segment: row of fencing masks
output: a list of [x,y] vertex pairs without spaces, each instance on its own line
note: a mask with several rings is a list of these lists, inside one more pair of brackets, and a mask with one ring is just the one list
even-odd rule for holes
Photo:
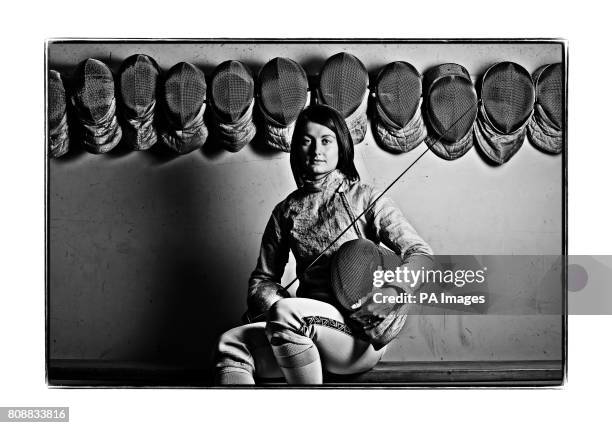
[[230,60],[222,63],[215,69],[211,82],[211,108],[212,130],[224,148],[231,152],[237,152],[254,139],[256,132],[256,126],[253,118],[254,98],[254,89],[255,85],[251,71],[242,62]]
[[532,76],[535,87],[535,100],[534,113],[527,127],[528,136],[533,145],[542,150],[548,153],[557,154],[562,152],[563,137],[562,133],[564,112],[563,107],[563,102],[564,84],[562,64],[557,63],[543,66],[538,69]]
[[481,83],[481,102],[474,132],[477,144],[487,158],[496,164],[503,164],[518,152],[524,141],[527,130],[527,125],[531,118],[533,111],[535,99],[535,91],[530,74],[521,65],[511,62],[501,62],[492,66],[484,73]]
[[375,102],[375,108],[373,122],[374,136],[381,147],[395,153],[407,152],[417,147],[427,137],[427,131],[423,120],[421,108],[422,98],[422,86],[421,77],[415,67],[405,62],[398,61],[386,65],[379,73],[373,95]]
[[162,95],[163,101],[163,110],[167,121],[161,134],[161,140],[163,144],[178,154],[186,154],[202,147],[208,136],[208,130],[204,121],[204,115],[206,108],[206,98],[207,86],[204,73],[194,65],[186,62],[178,62],[168,72],[163,87]]
[[119,142],[122,136],[122,131],[117,119],[114,79],[111,70],[101,61],[89,58],[80,63],[77,69],[74,82],[75,86],[74,94],[71,99],[76,111],[77,118],[83,143],[87,150],[96,154],[106,153],[113,149]]
[[358,58],[348,53],[338,53],[327,59],[321,70],[319,78],[319,101],[339,111],[345,120],[353,141],[355,145],[363,142],[367,129],[367,107],[369,95],[369,78],[366,68]]
[[478,108],[478,101],[475,88],[468,72],[462,65],[447,63],[435,67],[427,71],[424,77],[424,93],[425,113],[427,121],[427,132],[426,143],[435,154],[446,160],[453,160],[459,158],[469,151],[473,144],[473,130]]
[[265,64],[260,71],[258,76],[259,86],[259,107],[263,120],[263,138],[266,144],[275,149],[290,152],[291,142],[296,121],[299,114],[310,102],[310,94],[308,88],[308,80],[305,70],[296,62],[287,58],[277,57]]
[[54,70],[49,70],[48,91],[47,93],[48,97],[47,103],[48,113],[48,121],[49,155],[55,158],[62,156],[69,151],[69,131],[67,117],[66,94],[60,73]]
[[125,132],[133,150],[146,150],[153,146],[158,140],[158,135],[156,119],[156,99],[159,86],[160,74],[160,68],[154,59],[146,55],[136,54],[127,58],[122,64],[119,71],[119,92],[121,97],[123,117],[125,121]]

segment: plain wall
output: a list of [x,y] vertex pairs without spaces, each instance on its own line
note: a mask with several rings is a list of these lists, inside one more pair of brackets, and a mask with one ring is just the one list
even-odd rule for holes
[[[287,154],[266,149],[255,142],[234,154],[221,150],[210,138],[203,149],[181,157],[166,157],[155,151],[135,153],[120,147],[103,156],[84,152],[75,140],[67,157],[49,161],[48,213],[49,261],[49,357],[56,358],[184,362],[208,364],[216,339],[224,331],[236,325],[245,309],[247,280],[256,263],[262,232],[274,205],[295,189]],[[445,161],[428,152],[388,193],[437,254],[561,254],[562,246],[562,156],[551,156],[538,151],[526,140],[519,151],[507,164],[497,167],[487,164],[475,147],[459,160]],[[215,66],[227,59],[242,60],[255,72],[275,56],[287,56],[301,63],[309,75],[316,75],[326,58],[339,51],[348,51],[361,59],[372,77],[388,62],[404,59],[421,71],[445,62],[456,62],[468,68],[474,81],[491,65],[502,60],[516,61],[532,73],[541,65],[562,61],[562,44],[360,43],[180,43],[50,43],[48,53],[49,66],[69,76],[81,60],[91,57],[102,60],[116,72],[122,60],[135,52],[153,56],[165,71],[178,61],[189,61],[201,67],[209,77]],[[561,316],[533,315],[529,316],[429,316],[409,326],[389,348],[384,359],[395,360],[561,359]],[[406,154],[391,154],[379,148],[369,130],[364,142],[356,146],[356,164],[363,180],[383,189],[426,148],[425,144]],[[294,278],[292,262],[285,273],[284,283]],[[525,291],[530,284],[501,284]]]

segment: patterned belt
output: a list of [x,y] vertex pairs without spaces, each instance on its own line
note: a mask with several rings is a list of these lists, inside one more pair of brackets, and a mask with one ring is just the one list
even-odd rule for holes
[[306,336],[308,328],[314,325],[318,325],[330,328],[341,332],[346,334],[350,336],[359,337],[349,326],[343,323],[336,320],[321,316],[308,316],[302,318],[303,323],[299,331],[299,333]]

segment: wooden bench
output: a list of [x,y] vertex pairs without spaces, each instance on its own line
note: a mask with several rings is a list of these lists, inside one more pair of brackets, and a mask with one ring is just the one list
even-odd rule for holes
[[[562,361],[550,360],[541,361],[490,361],[482,362],[474,361],[460,362],[456,361],[432,362],[382,362],[368,372],[352,375],[338,375],[326,374],[323,387],[398,387],[443,386],[451,387],[472,385],[481,386],[561,386],[563,379]],[[202,366],[119,361],[51,359],[47,366],[47,381],[50,386],[122,386],[145,387],[208,387],[213,386],[211,368]],[[282,379],[259,379],[258,386],[265,387],[288,387]]]

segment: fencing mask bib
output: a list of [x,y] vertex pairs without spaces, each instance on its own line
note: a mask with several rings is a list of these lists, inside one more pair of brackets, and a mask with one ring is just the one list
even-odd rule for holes
[[207,87],[204,73],[198,67],[186,62],[180,62],[172,67],[168,72],[164,82],[162,94],[164,107],[164,113],[166,121],[160,140],[169,148],[178,154],[185,154],[202,147],[209,135],[204,120],[204,115],[206,107],[206,93]]
[[160,70],[154,59],[146,55],[137,54],[129,57],[122,63],[119,73],[119,84],[123,117],[125,121],[125,131],[128,142],[134,150],[147,150],[156,143],[158,139],[155,116],[156,100]]
[[319,92],[320,102],[338,110],[345,119],[354,144],[358,144],[363,141],[367,130],[367,109],[369,76],[365,67],[359,59],[349,53],[338,53],[329,58],[324,64],[319,77]]
[[421,101],[422,89],[421,76],[413,66],[405,62],[393,62],[383,68],[377,78],[374,94],[375,101],[374,136],[381,147],[392,152],[407,152],[418,146],[425,138],[427,134],[421,111]]
[[223,146],[230,152],[236,152],[240,150],[255,138],[256,128],[253,118],[254,96],[254,81],[250,70],[241,62],[232,60],[221,63],[215,70],[211,82],[211,113],[213,132]]
[[440,65],[429,70],[424,77],[424,98],[428,135],[425,140],[427,144],[434,153],[443,159],[452,160],[459,158],[469,151],[473,144],[472,139],[472,134],[478,106],[476,91],[468,72],[462,65],[448,63]]
[[479,147],[487,158],[497,164],[503,164],[516,154],[522,145],[525,138],[527,124],[532,116],[535,98],[535,91],[530,74],[521,65],[511,62],[502,62],[494,65],[488,69],[482,77],[481,88],[481,102],[474,132]]
[[78,65],[75,77],[75,90],[72,99],[76,111],[83,143],[87,150],[96,154],[106,153],[111,150],[121,141],[122,131],[118,123],[116,112],[116,105],[114,81],[111,70],[101,61],[89,58]]
[[48,114],[49,152],[50,156],[56,158],[61,156],[68,152],[69,148],[69,139],[66,104],[66,95],[65,90],[60,73],[54,70],[50,70],[48,76],[48,86],[47,91],[48,99],[47,110]]
[[306,73],[299,63],[287,58],[277,57],[265,64],[259,73],[259,108],[262,115],[264,124],[263,128],[264,140],[267,145],[275,149],[290,152],[291,141],[297,118],[299,114],[309,103],[308,79]]
[[548,153],[556,154],[561,153],[563,141],[563,120],[564,116],[563,99],[564,88],[563,69],[562,64],[558,63],[541,66],[533,75],[533,81],[535,86],[536,98],[534,108],[534,113],[527,127],[528,137],[532,144],[538,148]]

